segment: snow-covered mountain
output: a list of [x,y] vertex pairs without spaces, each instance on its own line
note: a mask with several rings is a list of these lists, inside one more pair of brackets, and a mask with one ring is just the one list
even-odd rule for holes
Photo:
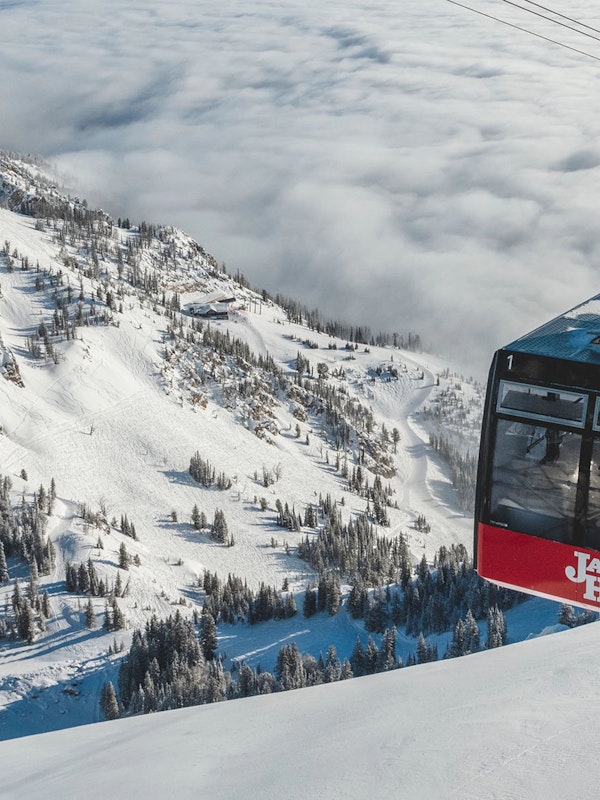
[[[231,277],[201,246],[174,228],[114,219],[61,191],[38,161],[0,154],[0,419],[1,509],[7,537],[9,580],[0,586],[4,638],[0,640],[0,738],[5,739],[99,720],[101,686],[115,680],[119,662],[135,629],[179,611],[183,618],[196,620],[206,597],[205,572],[238,576],[255,592],[263,585],[294,598],[299,609],[307,585],[318,582],[318,563],[306,558],[307,543],[316,543],[331,505],[343,525],[365,518],[379,537],[405,542],[412,565],[433,561],[440,547],[470,546],[472,525],[468,512],[483,388],[431,354],[419,353],[403,328],[388,337],[369,332],[326,320],[294,303],[251,290],[243,276]],[[227,668],[242,663],[272,671],[281,644],[293,642],[316,658],[334,644],[341,659],[348,658],[357,639],[367,642],[366,625],[343,608],[337,613],[274,619],[256,625],[219,623],[218,649]],[[556,605],[534,599],[507,612],[511,642],[542,631],[556,623]],[[15,626],[14,581],[33,607],[40,597],[47,610],[32,617],[27,643],[8,635]],[[397,654],[405,663],[417,647],[417,631],[398,633]],[[103,629],[108,600],[115,604],[124,623]],[[426,640],[444,653],[452,632],[436,630]],[[334,694],[318,693],[326,705],[362,690],[336,688]],[[274,699],[265,714],[288,714],[288,701]],[[215,535],[218,518],[226,520],[225,536]],[[24,555],[43,573],[33,577]],[[392,685],[379,678],[369,691]]]

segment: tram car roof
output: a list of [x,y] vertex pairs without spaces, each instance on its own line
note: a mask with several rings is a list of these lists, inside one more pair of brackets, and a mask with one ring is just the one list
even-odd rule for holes
[[532,354],[596,365],[600,364],[600,295],[596,295],[506,346],[505,350]]

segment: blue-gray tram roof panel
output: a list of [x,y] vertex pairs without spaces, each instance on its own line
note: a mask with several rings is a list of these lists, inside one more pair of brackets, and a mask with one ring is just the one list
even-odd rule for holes
[[600,294],[582,303],[508,345],[503,349],[593,364],[600,364]]

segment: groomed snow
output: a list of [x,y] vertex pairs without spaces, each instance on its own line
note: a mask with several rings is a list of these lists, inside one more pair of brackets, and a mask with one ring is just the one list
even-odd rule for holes
[[600,770],[596,756],[599,742],[597,718],[600,704],[599,626],[591,625],[552,636],[462,658],[335,684],[95,725],[0,744],[0,756],[5,766],[0,797],[39,800],[72,797],[103,800],[108,797],[186,798],[210,797],[214,800],[304,800],[309,797],[354,800],[387,797],[475,800],[557,800],[596,797]]

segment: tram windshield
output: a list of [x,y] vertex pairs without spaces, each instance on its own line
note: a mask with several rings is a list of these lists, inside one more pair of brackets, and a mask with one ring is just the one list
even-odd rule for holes
[[[576,493],[577,488],[581,439],[580,434],[561,429],[523,421],[498,419],[493,468],[490,513],[491,522],[515,530],[521,530],[541,537],[569,543],[573,537]],[[598,511],[600,517],[600,503]]]
[[[566,543],[573,541],[577,487],[579,475],[582,436],[577,429],[584,429],[588,399],[587,394],[570,391],[560,391],[501,380],[498,395],[497,412],[509,419],[498,419],[494,452],[491,492],[490,517],[493,522],[507,528]],[[598,485],[598,537],[600,542],[600,475]]]

